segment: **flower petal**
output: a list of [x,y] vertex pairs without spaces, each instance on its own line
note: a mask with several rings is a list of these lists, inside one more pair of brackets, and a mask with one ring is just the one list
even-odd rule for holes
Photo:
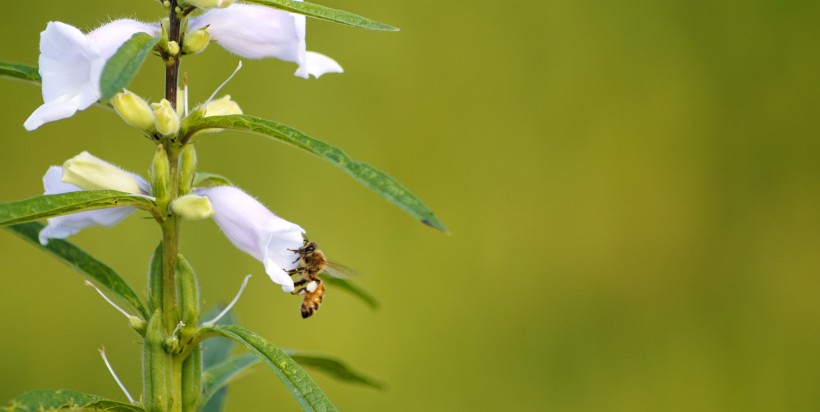
[[304,30],[299,31],[293,14],[264,6],[243,4],[234,4],[226,8],[220,9],[213,9],[198,17],[190,19],[188,31],[191,32],[206,27],[211,39],[230,52],[243,57],[254,59],[273,57],[292,62],[298,62],[300,55],[300,43],[304,38]]
[[104,60],[110,59],[119,48],[121,46],[135,34],[141,32],[154,36],[159,35],[160,30],[159,25],[143,23],[132,19],[119,19],[106,24],[88,33],[87,37],[95,42],[99,49],[100,55]]
[[311,75],[317,78],[327,73],[343,73],[343,68],[333,59],[317,52],[307,51],[305,54],[305,61],[302,63],[294,74],[299,77],[307,79]]
[[99,83],[102,71],[106,62],[127,39],[137,32],[145,32],[156,36],[159,30],[158,26],[150,25],[127,19],[112,21],[85,36],[78,28],[61,22],[49,22],[46,28],[41,34],[40,44],[39,71],[42,78],[42,92],[44,104],[34,112],[24,124],[25,128],[30,131],[48,122],[70,117],[79,110],[84,110],[96,102],[101,96]]
[[62,98],[46,102],[35,110],[24,123],[24,128],[29,131],[33,131],[46,123],[70,117],[78,111],[80,106],[80,96],[64,96]]
[[287,249],[297,249],[302,246],[304,230],[297,225],[275,215],[257,200],[240,189],[230,186],[220,186],[212,188],[199,189],[197,193],[208,198],[215,213],[214,220],[229,240],[239,249],[249,254],[264,264],[266,272],[275,283],[282,285],[284,292],[294,291],[293,281],[286,272],[296,267],[295,254]]
[[[116,208],[85,211],[72,214],[48,218],[48,225],[39,233],[39,242],[45,246],[51,238],[56,238],[62,239],[77,233],[82,229],[93,226],[100,226],[109,227],[118,223],[136,210],[131,207]],[[43,181],[46,195],[72,192],[82,190],[74,185],[62,182],[63,167],[51,166],[44,176]]]

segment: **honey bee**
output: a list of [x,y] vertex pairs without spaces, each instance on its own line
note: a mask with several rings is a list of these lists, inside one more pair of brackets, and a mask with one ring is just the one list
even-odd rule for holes
[[322,272],[334,277],[345,278],[356,273],[355,271],[340,264],[329,262],[322,251],[317,248],[316,242],[306,240],[302,247],[298,249],[288,249],[298,255],[294,262],[300,262],[300,266],[287,272],[291,275],[300,274],[300,278],[293,283],[296,289],[293,293],[304,296],[300,309],[302,318],[307,318],[311,316],[320,308],[325,292],[325,287],[318,275]]

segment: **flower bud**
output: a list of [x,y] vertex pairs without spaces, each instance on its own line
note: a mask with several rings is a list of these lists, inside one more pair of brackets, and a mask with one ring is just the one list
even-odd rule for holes
[[196,151],[193,144],[189,143],[183,147],[180,155],[179,166],[179,194],[182,195],[188,194],[191,190],[196,171],[197,161]]
[[229,6],[233,4],[233,0],[188,0],[188,4],[201,8],[224,8]]
[[231,100],[230,95],[226,95],[219,99],[214,100],[207,104],[202,108],[204,112],[203,117],[244,114],[239,106],[235,101]]
[[175,134],[179,131],[180,121],[179,117],[174,109],[168,100],[164,99],[159,103],[152,103],[151,106],[154,112],[155,118],[155,126],[158,132],[164,136],[167,136]]
[[86,152],[82,153],[66,161],[63,166],[62,182],[72,184],[83,189],[90,190],[116,190],[128,193],[138,194],[143,192],[136,178],[131,174],[110,163],[104,161]]
[[132,92],[127,90],[117,94],[110,100],[118,115],[128,124],[134,127],[145,130],[153,128],[154,124],[154,115],[152,110],[146,101]]
[[178,297],[177,307],[180,309],[181,321],[186,325],[180,328],[181,337],[185,338],[193,336],[195,334],[201,313],[201,302],[198,279],[193,269],[186,259],[179,253],[176,268],[176,274]]
[[177,214],[188,220],[200,220],[212,217],[215,213],[210,201],[207,197],[190,194],[176,199],[171,205],[171,209]]
[[151,179],[154,195],[157,199],[158,203],[167,204],[169,192],[170,172],[170,165],[166,151],[164,149],[163,145],[158,145],[152,164],[151,173]]
[[180,53],[180,48],[179,44],[175,41],[169,41],[167,45],[167,49],[168,53],[172,56],[176,56]]
[[194,54],[202,52],[210,43],[210,35],[205,29],[200,29],[187,34],[184,39],[182,51],[187,54]]

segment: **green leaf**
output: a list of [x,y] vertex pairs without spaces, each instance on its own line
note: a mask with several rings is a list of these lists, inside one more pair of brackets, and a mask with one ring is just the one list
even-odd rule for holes
[[357,297],[373,309],[378,309],[379,305],[376,299],[368,292],[357,286],[348,280],[330,276],[323,277],[323,281],[331,286],[347,292]]
[[366,163],[353,160],[342,150],[305,134],[300,131],[276,122],[247,115],[232,115],[228,116],[217,116],[194,119],[184,122],[181,134],[188,137],[199,131],[216,128],[241,130],[262,135],[291,145],[306,151],[332,163],[342,169],[364,185],[411,214],[425,224],[442,231],[447,232],[445,227],[422,201],[397,181],[383,172]]
[[34,245],[36,247],[53,255],[82,274],[88,279],[111,294],[117,296],[142,315],[144,319],[148,319],[146,310],[135,291],[113,270],[108,266],[94,258],[78,247],[67,241],[59,239],[51,239],[45,247],[39,243],[39,232],[43,229],[44,225],[38,222],[30,222],[22,224],[4,227],[8,230]]
[[206,404],[206,410],[212,403],[213,397],[226,389],[228,384],[240,378],[250,372],[251,368],[261,363],[255,354],[246,353],[226,360],[207,369],[203,374],[202,382],[204,390],[201,402]]
[[228,338],[247,347],[251,352],[267,364],[278,376],[304,411],[338,411],[325,394],[296,362],[280,349],[249,330],[236,326],[217,326],[202,329],[203,333],[214,333]]
[[301,365],[307,367],[316,369],[327,374],[336,379],[350,383],[360,384],[372,387],[378,389],[384,389],[384,385],[381,383],[352,370],[346,365],[340,361],[335,359],[326,357],[299,353],[292,351],[287,351],[291,358]]
[[140,68],[153,48],[157,45],[160,39],[159,36],[155,38],[145,33],[139,32],[136,33],[118,49],[114,55],[107,61],[102,73],[100,81],[101,101],[107,101],[120,92],[127,86]]
[[137,406],[110,400],[101,397],[97,395],[89,394],[64,389],[62,390],[36,390],[30,391],[10,401],[8,405],[2,409],[6,412],[37,412],[59,410],[59,409],[84,410],[101,410],[119,412],[144,412],[144,409]]
[[193,185],[196,188],[203,188],[221,186],[233,186],[233,183],[226,177],[218,174],[205,172],[196,172]]
[[153,214],[157,213],[155,203],[147,197],[129,194],[122,192],[110,190],[89,190],[50,195],[43,195],[19,201],[9,202],[0,202],[0,226],[21,223],[59,215],[87,210],[126,206],[130,206],[147,210]]
[[[202,350],[203,366],[206,370],[227,360],[233,347],[233,341],[228,339],[209,339],[202,343]],[[223,386],[214,393],[209,400],[201,410],[201,412],[221,412],[223,407],[228,388]],[[224,305],[218,305],[202,316],[202,320],[207,321],[214,318],[224,309]],[[229,312],[216,323],[219,325],[230,325],[235,323],[232,313]]]
[[321,20],[333,22],[355,27],[378,31],[398,31],[398,28],[382,23],[348,12],[327,7],[312,3],[287,0],[247,0],[247,2],[254,3],[295,13],[301,14]]
[[0,77],[5,77],[19,80],[31,83],[40,84],[42,81],[37,67],[23,64],[14,63],[0,62]]

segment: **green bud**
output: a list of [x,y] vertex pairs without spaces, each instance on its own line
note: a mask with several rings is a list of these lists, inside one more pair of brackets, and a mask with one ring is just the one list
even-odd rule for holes
[[164,329],[161,311],[157,309],[149,321],[146,330],[146,334],[143,343],[143,363],[144,373],[142,406],[149,411],[165,411],[170,410],[171,400],[171,383],[167,377],[172,376],[173,364],[173,358],[165,349],[165,340],[166,333]]
[[154,115],[152,110],[148,103],[140,97],[129,91],[125,91],[117,94],[110,100],[118,115],[128,124],[134,127],[145,130],[153,128],[154,124]]
[[215,213],[208,198],[192,194],[188,194],[178,198],[172,203],[171,208],[177,215],[179,215],[188,220],[200,220],[212,217]]
[[114,165],[104,161],[86,152],[82,153],[66,161],[63,165],[63,169],[62,182],[72,184],[86,190],[116,190],[128,193],[136,194],[143,193],[137,180],[134,176]]
[[164,136],[174,135],[179,131],[180,123],[179,117],[174,109],[168,100],[164,99],[160,102],[151,104],[155,117],[155,126],[158,132]]
[[194,6],[201,8],[224,8],[229,6],[233,4],[233,0],[188,0],[188,3]]
[[201,109],[205,111],[203,117],[244,114],[239,106],[235,101],[231,100],[230,95],[226,95],[219,99],[213,100]]
[[146,331],[147,323],[142,319],[136,316],[129,316],[128,318],[129,322],[129,326],[135,330],[142,335],[144,335]]
[[183,195],[187,194],[191,191],[196,171],[197,163],[197,157],[194,145],[189,143],[183,147],[180,155],[179,166],[180,170],[179,179],[179,195]]
[[187,54],[194,54],[202,52],[209,45],[210,41],[210,35],[205,29],[200,29],[186,35],[184,39],[183,46],[182,50]]
[[153,191],[158,203],[166,205],[169,198],[170,186],[170,165],[167,153],[162,145],[158,145],[155,154],[152,164],[151,175]]

